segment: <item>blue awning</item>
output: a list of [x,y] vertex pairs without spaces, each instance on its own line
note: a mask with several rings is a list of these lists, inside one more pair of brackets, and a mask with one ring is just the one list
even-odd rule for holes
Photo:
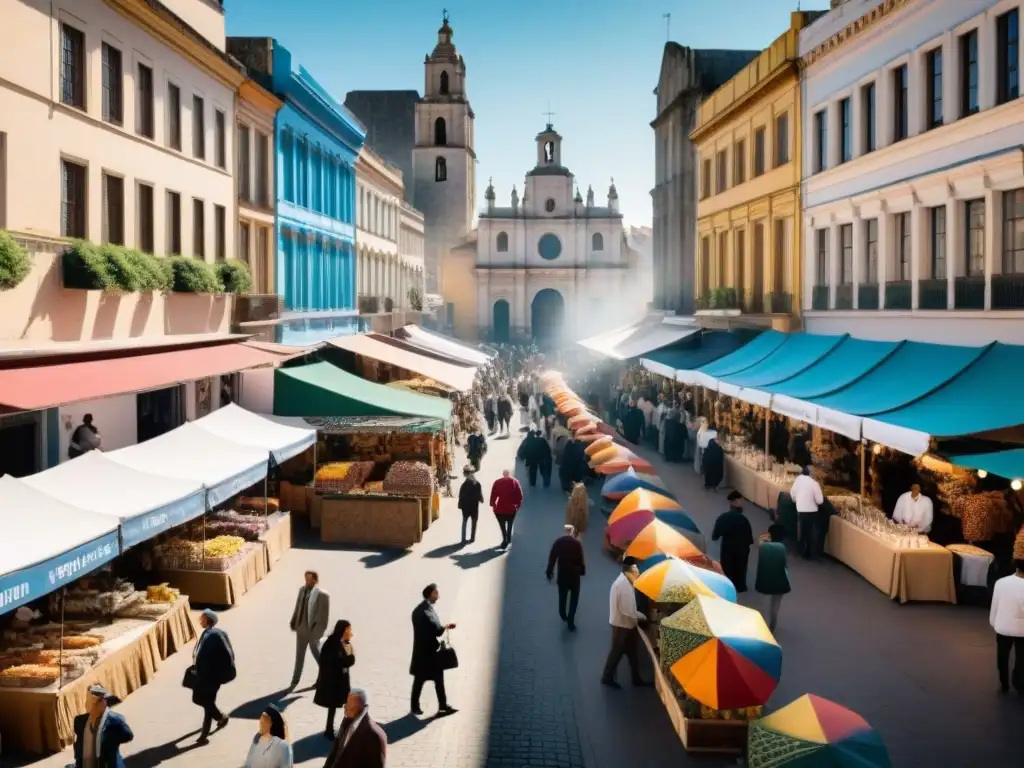
[[762,388],[785,381],[805,371],[826,356],[846,339],[846,335],[835,336],[806,334],[789,334],[786,341],[771,354],[758,363],[740,372],[721,376],[718,381],[735,387]]
[[756,332],[752,334],[742,331],[707,331],[702,334],[685,339],[677,347],[655,350],[645,355],[641,361],[644,366],[657,373],[674,378],[675,371],[696,370],[738,350],[756,336]]
[[803,400],[824,396],[844,388],[866,375],[900,347],[905,342],[888,342],[870,341],[847,337],[827,354],[800,373],[790,378],[765,388],[772,392]]
[[722,377],[743,371],[759,363],[773,353],[788,340],[790,335],[771,330],[762,333],[741,348],[692,372],[693,376],[681,378],[687,383],[709,383]]
[[982,454],[965,454],[946,457],[950,463],[967,469],[980,470],[1009,479],[1019,479],[1024,478],[1024,448],[1016,448]]

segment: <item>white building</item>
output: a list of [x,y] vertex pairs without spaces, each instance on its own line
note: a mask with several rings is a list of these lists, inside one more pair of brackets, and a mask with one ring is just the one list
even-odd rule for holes
[[1021,0],[834,0],[832,10],[800,33],[800,54],[804,63],[803,190],[805,238],[804,305],[807,331],[818,333],[850,332],[866,338],[915,340],[976,345],[996,340],[1024,344],[1024,105],[1020,98],[1020,75],[1024,60],[1020,37]]

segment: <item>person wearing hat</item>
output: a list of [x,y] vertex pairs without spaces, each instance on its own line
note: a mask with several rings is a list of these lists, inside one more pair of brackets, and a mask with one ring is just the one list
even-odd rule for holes
[[569,631],[576,631],[575,616],[578,604],[581,578],[586,572],[584,549],[576,534],[575,526],[566,524],[564,528],[564,534],[554,542],[550,551],[546,572],[546,578],[550,582],[555,574],[555,570],[557,565],[558,602],[560,619],[567,623]]
[[235,679],[236,673],[234,653],[226,633],[216,627],[219,619],[214,611],[207,609],[201,613],[199,621],[202,631],[193,652],[193,664],[186,673],[184,685],[192,689],[192,702],[203,709],[204,715],[201,733],[197,743],[201,745],[207,743],[215,720],[219,731],[226,726],[229,718],[217,708],[216,699],[221,686]]
[[742,504],[742,495],[735,490],[728,495],[729,509],[716,520],[712,534],[712,541],[721,541],[720,550],[720,562],[724,573],[733,583],[738,594],[747,591],[747,571],[750,549],[754,542],[751,525],[745,516]]
[[485,502],[481,485],[475,476],[474,467],[470,465],[464,468],[465,479],[459,490],[458,506],[463,515],[461,538],[463,544],[467,542],[467,526],[470,533],[469,541],[475,541],[480,506]]
[[97,684],[88,687],[89,700],[89,712],[76,716],[73,722],[75,768],[124,768],[125,763],[120,753],[121,745],[131,742],[134,736],[123,716],[115,712],[110,708],[119,701],[109,694],[103,686]]
[[638,651],[639,633],[638,627],[641,622],[647,622],[647,617],[637,608],[636,595],[633,583],[639,575],[637,560],[632,557],[625,557],[622,563],[622,571],[611,587],[610,594],[610,623],[612,634],[612,641],[601,679],[601,684],[617,689],[621,687],[615,680],[617,667],[623,655],[627,658],[634,686],[648,685],[640,676]]
[[258,731],[249,749],[244,768],[293,768],[293,750],[287,739],[287,728],[281,711],[271,703],[262,712],[259,719]]

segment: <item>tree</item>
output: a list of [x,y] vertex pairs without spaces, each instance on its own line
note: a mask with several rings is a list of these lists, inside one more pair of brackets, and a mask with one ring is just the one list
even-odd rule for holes
[[421,292],[418,286],[413,286],[408,289],[408,293],[407,295],[410,307],[416,311],[422,311],[423,307],[423,300]]

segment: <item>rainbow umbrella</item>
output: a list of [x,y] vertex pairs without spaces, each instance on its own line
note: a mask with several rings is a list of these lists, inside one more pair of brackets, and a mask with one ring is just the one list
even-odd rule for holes
[[683,608],[661,622],[662,659],[688,696],[713,709],[719,710],[738,709],[766,704],[781,677],[782,651],[759,612],[717,597],[697,596]]
[[607,536],[608,543],[616,548],[625,549],[648,524],[657,519],[680,531],[685,536],[689,533],[702,537],[699,529],[690,517],[684,512],[676,501],[646,489],[636,489],[619,502],[609,518]]
[[688,562],[672,558],[668,559],[649,569],[634,582],[634,587],[655,602],[687,604],[698,596],[717,597],[733,602],[737,599],[735,587],[729,579],[712,571],[699,568]]
[[620,447],[612,444],[604,447],[591,454],[589,460],[590,467],[596,467],[606,462],[623,458]]
[[654,520],[640,531],[625,550],[625,556],[644,561],[652,557],[664,555],[676,557],[683,560],[700,559],[706,557],[695,545],[679,532],[662,521]]
[[609,525],[621,519],[640,511],[682,511],[680,504],[675,500],[656,492],[643,488],[637,488],[626,495],[618,504],[609,519]]
[[885,746],[880,737],[861,716],[835,703],[812,694],[806,694],[783,708],[763,718],[750,722],[748,730],[748,768],[773,768],[784,765],[796,768],[891,768],[892,764]]
[[638,488],[645,488],[674,499],[674,494],[667,490],[662,480],[655,474],[640,474],[631,468],[626,471],[609,477],[604,482],[601,492],[602,497],[609,500],[619,500],[625,497],[630,492]]

